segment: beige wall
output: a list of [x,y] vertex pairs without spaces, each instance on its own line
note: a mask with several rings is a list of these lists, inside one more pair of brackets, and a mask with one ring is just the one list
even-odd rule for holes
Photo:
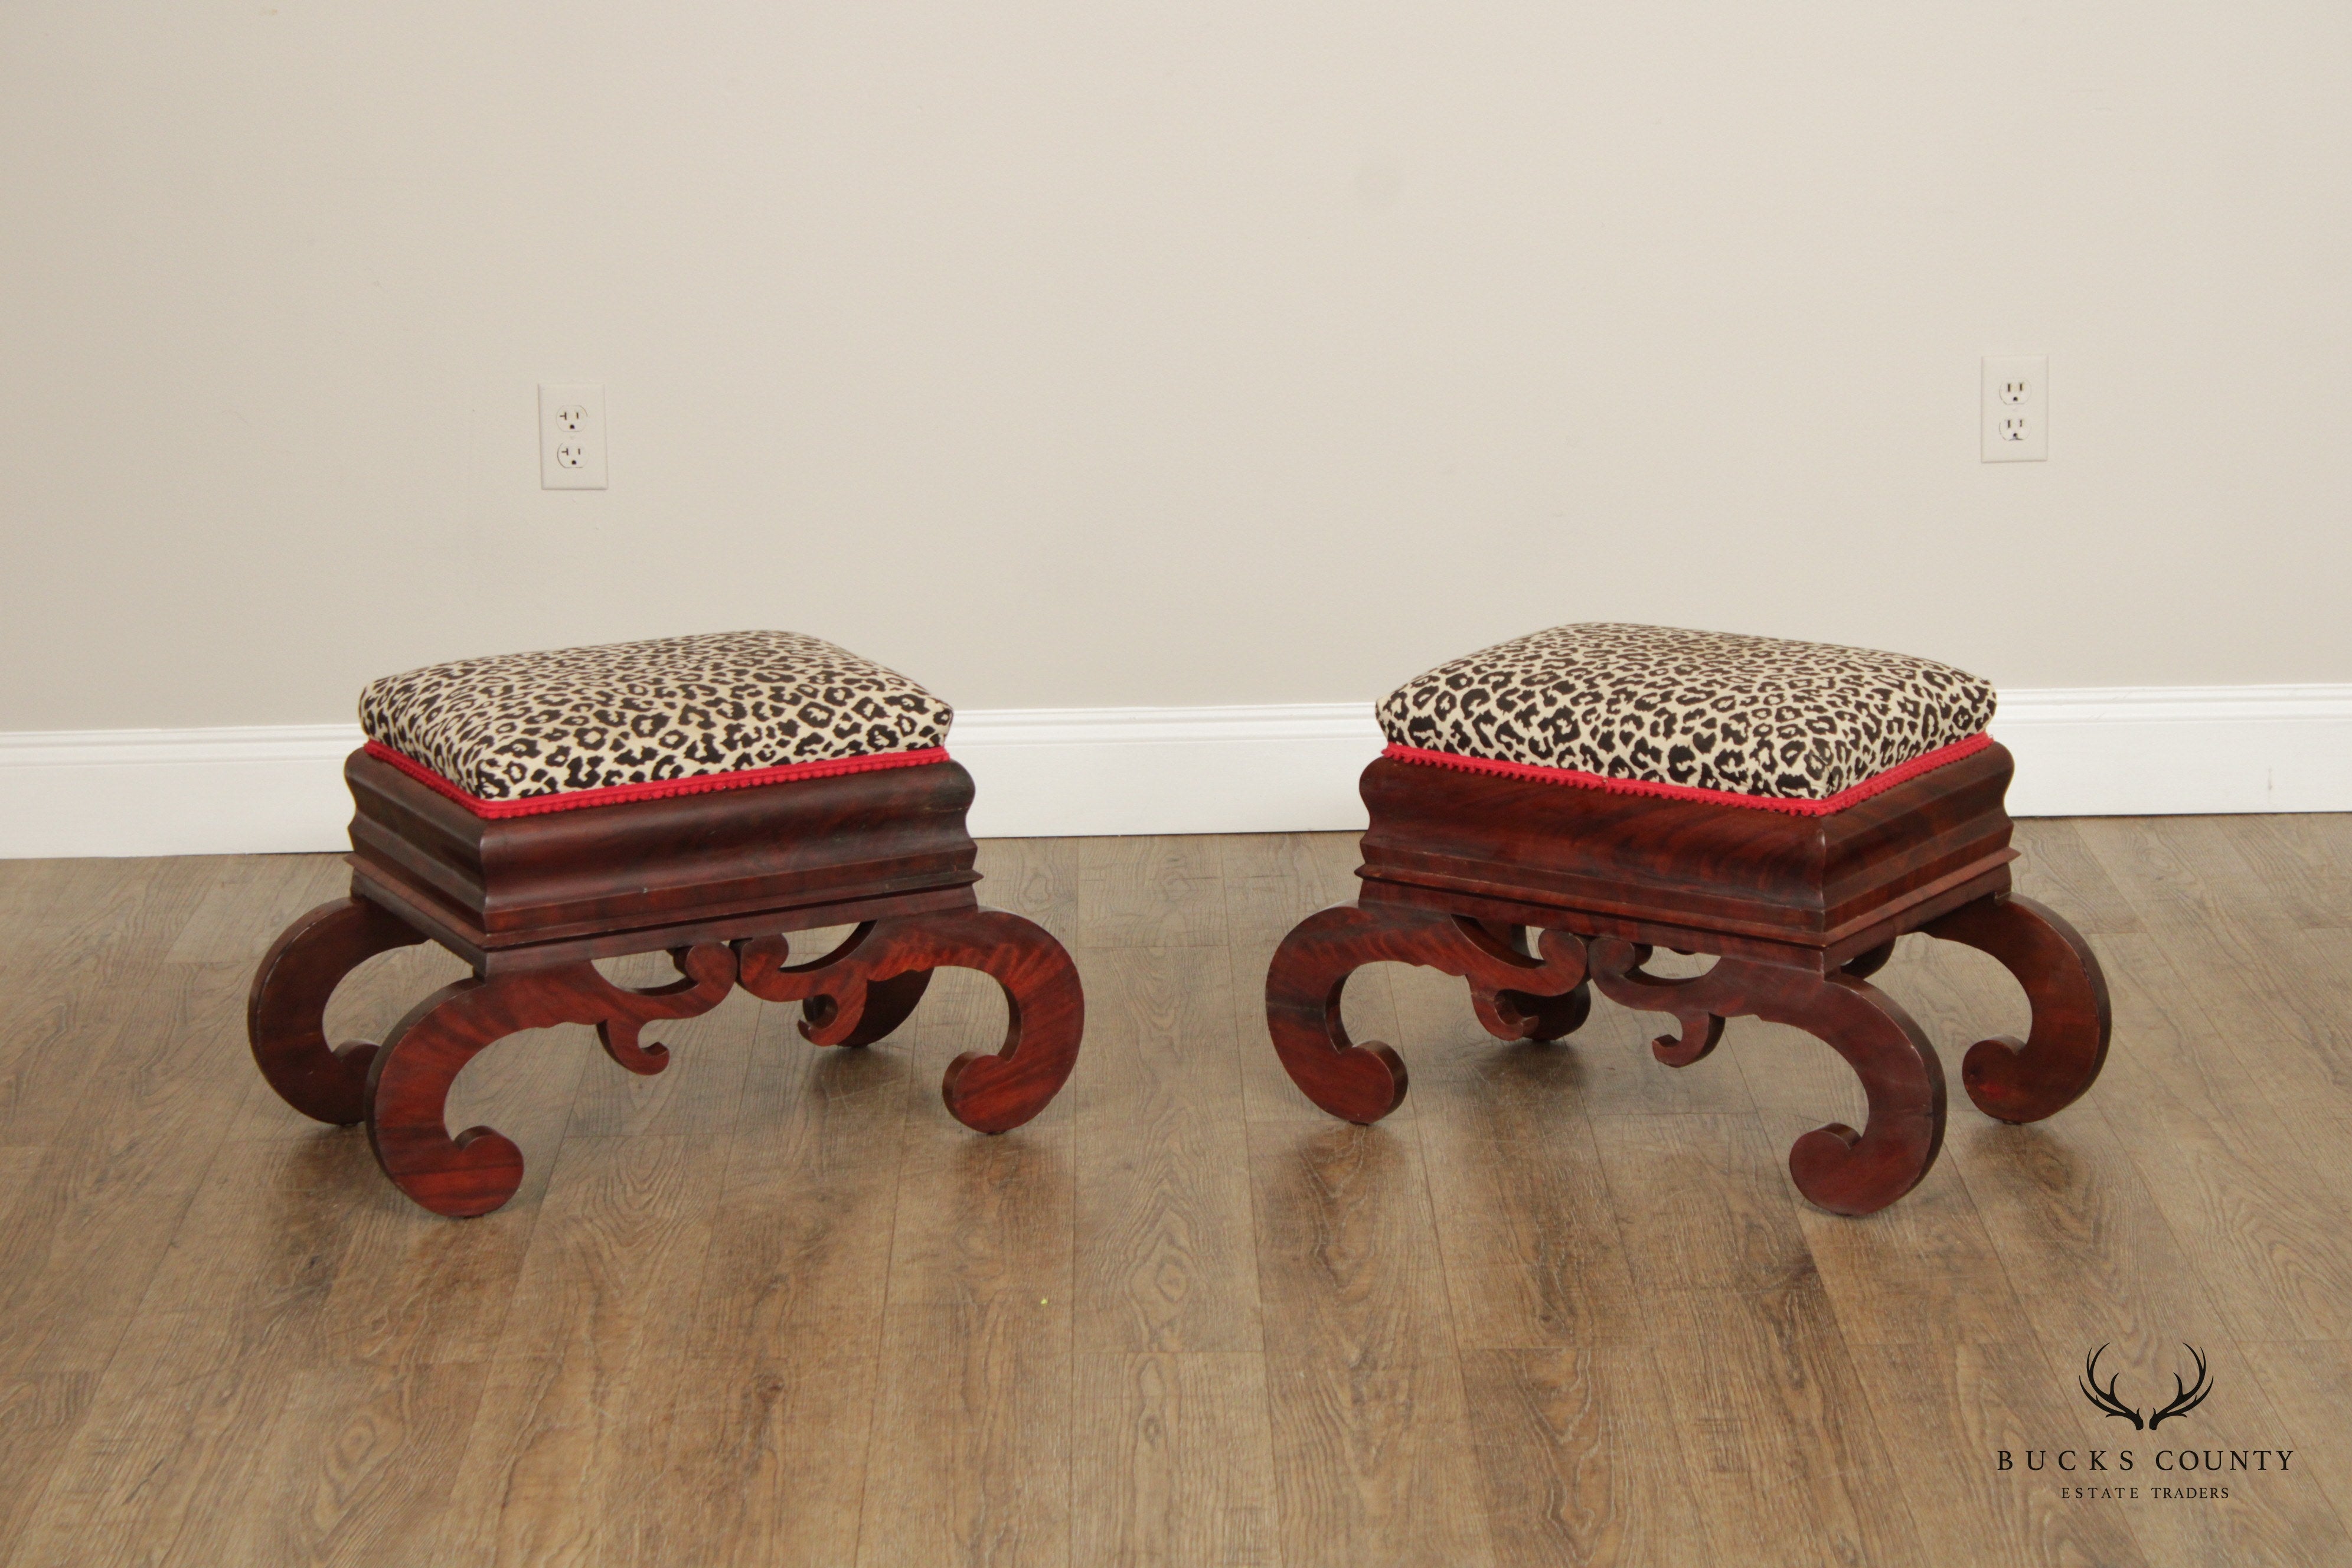
[[[1193,4],[99,5],[0,5],[0,527],[6,556],[0,731],[333,721],[370,674],[467,653],[764,623],[819,631],[900,666],[969,708],[1351,700],[1479,643],[1570,618],[1651,619],[1909,647],[2029,687],[2352,680],[2352,6],[2271,5]],[[1977,363],[1987,351],[2052,356],[2052,461],[1979,465]],[[534,384],[607,384],[613,489],[598,495],[538,489]]]

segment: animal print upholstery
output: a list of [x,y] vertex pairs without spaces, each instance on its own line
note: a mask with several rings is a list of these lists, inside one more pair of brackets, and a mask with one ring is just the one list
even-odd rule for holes
[[1560,626],[1507,641],[1439,667],[1404,684],[1380,704],[1379,721],[1391,743],[1419,752],[1758,797],[1822,801],[1982,732],[1994,714],[1995,692],[1984,679],[1927,659],[1837,646],[1636,625],[1584,624]]
[[474,658],[433,666],[374,680],[360,698],[360,719],[367,736],[481,800],[505,801],[805,763],[823,763],[941,747],[952,720],[951,708],[907,678],[819,638],[782,631],[744,631]]

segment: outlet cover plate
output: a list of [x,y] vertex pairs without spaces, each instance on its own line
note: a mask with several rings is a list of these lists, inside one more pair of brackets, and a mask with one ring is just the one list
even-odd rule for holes
[[545,489],[603,489],[607,488],[604,388],[597,384],[541,384],[538,389],[541,453],[541,485]]
[[1981,459],[1986,462],[2042,461],[2048,458],[2049,397],[2047,356],[1986,356],[1982,362]]

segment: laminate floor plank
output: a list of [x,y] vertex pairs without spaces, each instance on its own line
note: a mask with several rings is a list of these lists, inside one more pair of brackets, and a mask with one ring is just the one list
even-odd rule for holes
[[[668,1047],[668,1065],[656,1074],[638,1075],[595,1053],[584,1067],[571,1103],[566,1136],[687,1135],[723,1148],[730,1140],[745,1100],[744,1084],[751,1065],[754,1037],[763,1005],[739,988],[711,1011],[692,1018],[661,1021],[644,1029],[641,1043]],[[667,983],[677,973],[665,960],[658,972],[628,976],[625,983],[640,987]],[[795,1037],[773,1046],[778,1050],[814,1050]]]
[[1585,1344],[1547,1349],[1465,1349],[1463,1365],[1483,1503],[1496,1560],[1505,1568],[1549,1568],[1565,1563],[1601,1567],[1739,1561],[1747,1536],[1736,1535],[1721,1549],[1709,1538],[1698,1494],[1685,1466],[1672,1415],[1659,1394],[1665,1381],[1652,1351],[1645,1345]]
[[320,1329],[336,1358],[364,1363],[482,1363],[498,1355],[551,1178],[562,1162],[572,1100],[583,1069],[618,1070],[596,1049],[593,1030],[569,1026],[518,1033],[480,1054],[460,1075],[451,1095],[447,1121],[453,1131],[481,1124],[494,1127],[519,1143],[526,1162],[521,1187],[504,1207],[481,1217],[455,1224],[421,1208],[391,1186],[375,1166],[362,1129],[329,1130],[311,1123],[303,1143],[332,1154],[331,1179],[315,1198],[339,1215],[348,1235]]
[[2168,834],[2162,824],[2127,821],[2085,824],[2086,837],[2099,853],[2122,873],[2167,963],[2188,987],[2213,1029],[2201,1042],[2203,1052],[2237,1063],[2236,1079],[2266,1096],[2293,1145],[2344,1150],[2347,1127],[2352,1127],[2352,932],[2302,929],[2265,895],[2263,883],[2237,853],[2234,842],[2211,831]]
[[1259,982],[1279,942],[1299,920],[1319,909],[1354,900],[1360,886],[1354,868],[1361,863],[1357,834],[1261,834],[1223,836],[1214,840],[1223,890],[1229,945],[1242,972],[1254,969]]
[[1651,1346],[1664,1377],[1666,1405],[1709,1536],[1725,1556],[1776,1563],[1895,1565],[1928,1562],[1928,1553],[1896,1479],[1899,1450],[1887,1441],[1842,1338],[1834,1308],[1817,1274],[1807,1268],[1739,1289],[1687,1290],[1670,1299]]
[[1689,1290],[1738,1290],[1815,1272],[1815,1265],[1796,1215],[1798,1199],[1757,1117],[1750,1115],[1615,1116],[1595,1120],[1593,1129],[1608,1184],[1607,1194],[1636,1292],[1652,1304]]
[[[83,1104],[106,1079],[105,1058],[121,1048],[173,1051],[186,1042],[155,1015],[174,1005],[194,981],[164,962],[164,953],[204,889],[193,872],[173,869],[173,862],[131,861],[122,874],[96,879],[100,897],[86,899],[60,894],[65,908],[52,921],[58,931],[53,945],[13,952],[0,968],[0,1001],[14,1026],[0,1040],[0,1143],[52,1143],[54,1128],[89,1128]],[[68,884],[76,895],[89,890],[81,879]]]
[[2342,929],[2334,912],[2343,892],[2336,881],[2332,841],[2293,827],[2290,818],[2247,819],[2231,816],[2189,816],[2100,825],[2101,842],[2114,844],[2118,829],[2161,847],[2193,872],[2199,891],[2226,900],[2237,920],[2257,930]]
[[14,1568],[88,1568],[94,1564],[200,1565],[239,1560],[231,1554],[256,1521],[246,1506],[270,1479],[263,1468],[294,1386],[294,1370],[240,1353],[237,1344],[208,1331],[206,1310],[193,1309],[159,1315],[148,1328],[155,1342],[135,1347],[122,1372],[107,1373],[7,1559]]
[[2211,1048],[2221,1035],[2199,999],[2149,938],[2109,938],[2112,999],[2121,1047],[2114,1050],[2095,1093],[2110,1125],[2129,1128],[2126,1146],[2166,1219],[2191,1253],[2233,1336],[2246,1340],[2352,1337],[2352,1234],[2342,1219],[2352,1208],[2352,1169],[2340,1159],[2304,1157],[2312,1141],[2293,1135],[2236,1051]]
[[2352,1342],[2327,1341],[2248,1343],[2242,1347],[2280,1424],[2264,1447],[2288,1449],[2288,1474],[2300,1466],[2329,1499],[2339,1520],[2352,1519],[2352,1431],[2344,1419],[2345,1409],[2352,1407]]
[[[2161,1385],[2161,1369],[2178,1366],[2183,1345],[2199,1346],[2213,1368],[2214,1393],[2197,1413],[2197,1441],[2251,1447],[2279,1426],[2227,1330],[2228,1318],[2191,1252],[2179,1242],[2147,1183],[2097,1105],[2086,1100],[2047,1123],[2011,1128],[1974,1117],[1948,1135],[1946,1157],[1957,1161],[2020,1297],[2034,1304],[2028,1322],[2050,1362],[2061,1370],[2079,1365],[2095,1346],[2113,1346],[2105,1365],[2129,1367],[2150,1392]],[[2278,1482],[2182,1507],[2126,1511],[2128,1525],[2149,1560],[2161,1563],[2325,1562],[2352,1547],[2326,1499],[2303,1479]],[[2143,1486],[2172,1483],[2143,1476]]]
[[1282,1561],[1297,1568],[1317,1564],[1423,1564],[1448,1568],[1494,1560],[1485,1519],[1454,1502],[1477,1496],[1477,1464],[1424,1175],[1411,1130],[1328,1123],[1323,1128],[1253,1127],[1252,1157]]
[[2011,867],[2017,890],[2062,912],[2079,931],[2094,934],[2137,932],[2143,929],[2138,910],[2085,840],[2077,821],[2064,818],[2028,818],[2016,821],[2011,843],[2022,855]]
[[1398,968],[1391,984],[1401,1028],[1423,1043],[1416,1124],[1459,1344],[1465,1351],[1570,1346],[1640,1340],[1643,1308],[1626,1261],[1593,1129],[1585,1113],[1592,1051],[1576,1041],[1504,1044],[1476,1024],[1464,983],[1432,971]]
[[260,1564],[351,1564],[354,1568],[430,1567],[439,1562],[436,1540],[450,1491],[449,1462],[463,1448],[485,1389],[487,1367],[446,1364],[320,1368],[294,1373],[257,1471],[256,1489],[242,1504],[215,1561]]
[[1051,1568],[1071,1563],[1073,1374],[1068,1300],[1023,1292],[893,1300],[888,1310],[866,1483],[858,1534],[858,1563],[878,1568],[931,1563]]
[[2027,1320],[2061,1366],[2075,1364],[2094,1345],[2110,1342],[2138,1359],[2161,1355],[2178,1339],[2199,1342],[2221,1338],[2225,1321],[2192,1258],[2174,1235],[2126,1150],[2094,1108],[2076,1107],[2086,1114],[2065,1118],[2063,1137],[2040,1126],[2016,1127],[1970,1121],[1948,1131],[1944,1156],[1957,1163],[2017,1295],[2033,1307]]
[[20,1562],[16,1549],[31,1514],[43,1499],[53,1477],[67,1465],[73,1452],[73,1439],[93,1402],[100,1375],[90,1372],[0,1378],[0,1476],[7,1479],[0,1489],[0,1563]]
[[833,1568],[856,1562],[879,1369],[880,1338],[864,1342],[846,1331],[835,1338],[814,1331],[742,1347],[696,1335],[697,1354],[673,1363],[649,1436],[661,1455],[660,1470],[605,1521],[604,1560],[615,1563],[694,1563],[702,1568]]
[[909,1051],[894,1040],[866,1048],[818,1048],[798,1037],[798,1006],[762,1006],[731,1137],[722,1152],[723,1186],[689,1330],[692,1353],[748,1374],[808,1343],[871,1357],[877,1350],[891,1255],[908,1106],[915,1079]]
[[307,910],[348,893],[350,869],[341,855],[289,855],[220,858],[205,890],[164,956],[170,963],[224,963],[255,967],[287,926]]
[[329,1363],[320,1331],[337,1258],[348,1241],[335,1209],[319,1202],[308,1150],[271,1142],[254,1147],[251,1165],[216,1162],[166,1240],[172,1245],[125,1305],[129,1320],[112,1338],[87,1411],[20,1538],[15,1563],[72,1564],[137,1561],[209,1563],[243,1560],[239,1546],[252,1522],[242,1505],[270,1479],[265,1463],[299,1373]]
[[966,972],[942,971],[905,1030],[909,1068],[884,1321],[856,1560],[882,1568],[927,1562],[1059,1565],[1069,1562],[1076,1162],[1072,1113],[1091,1067],[1083,1051],[1071,1084],[1034,1121],[1000,1137],[976,1137],[950,1119],[939,1099],[940,1074],[959,1051],[993,1048],[1003,1037],[1004,1005],[993,984]]
[[63,1128],[87,1130],[73,1111],[87,1087],[91,1060],[110,1047],[128,1019],[137,1017],[147,1003],[144,988],[162,965],[124,963],[108,973],[111,984],[100,988],[62,980],[53,984],[26,981],[10,990],[5,976],[0,976],[0,1005],[5,1005],[10,1026],[0,1047],[0,1147],[47,1148]]
[[676,1136],[583,1137],[566,1140],[511,1298],[435,1547],[440,1561],[501,1564],[546,1561],[633,1562],[636,1500],[661,1442],[680,1374],[679,1326],[692,1321],[724,1171],[694,1139]]
[[[2352,1562],[2352,1539],[2323,1485],[2320,1469],[2291,1467],[2284,1474],[2229,1471],[2231,1453],[2295,1447],[2295,1426],[2272,1400],[2252,1360],[2234,1341],[2189,1341],[2207,1358],[2211,1391],[2189,1416],[2152,1432],[2129,1434],[2140,1465],[2150,1467],[2140,1478],[2146,1506],[2126,1510],[2126,1521],[2150,1562],[2165,1563],[2333,1563]],[[2160,1356],[2132,1363],[2118,1388],[2127,1394],[2138,1390],[2148,1407],[2172,1395],[2176,1375],[2196,1376],[2186,1343],[2174,1343]],[[2157,1456],[2213,1453],[2219,1470],[2183,1472]],[[2152,1489],[2162,1486],[2175,1493],[2220,1486],[2228,1495],[2166,1496]],[[2120,1441],[2122,1422],[2111,1422],[2102,1438]]]
[[2285,918],[2306,930],[2352,931],[2352,812],[2291,815],[2259,815],[2212,819],[2214,835],[2224,839],[2258,879],[2263,899]]
[[1774,1161],[1758,1116],[1604,1117],[1594,1124],[1634,1280],[1649,1310],[1647,1335],[1708,1535],[1723,1552],[1755,1554],[1756,1561],[1893,1563],[1926,1561],[1908,1511],[1886,1506],[1890,1456],[1848,1358],[1845,1337],[1795,1212],[1800,1202]]
[[1090,837],[1077,840],[1076,949],[1225,945],[1226,933],[1217,839],[1206,836],[1149,837]]
[[[1587,1021],[1558,1046],[1573,1051],[1578,1067],[1577,1107],[1591,1118],[1672,1114],[1740,1115],[1753,1112],[1757,1104],[1738,1067],[1735,1043],[1755,1022],[1747,1018],[1728,1021],[1725,1044],[1699,1062],[1672,1068],[1655,1059],[1652,1042],[1678,1027],[1671,1016],[1632,1010],[1595,994]],[[1485,1052],[1454,1052],[1455,1059],[1474,1063],[1496,1047],[1470,1015],[1465,985],[1452,982],[1455,1001],[1450,1015],[1462,1041],[1486,1040]],[[1671,976],[1697,972],[1704,963],[1661,951],[1645,968],[1650,973]],[[1423,971],[1423,989],[1437,976]]]
[[62,890],[70,884],[79,862],[62,858],[0,858],[0,927],[17,936],[30,935],[41,912],[53,905]]
[[45,1097],[57,1110],[40,1120],[53,1136],[0,1241],[0,1373],[100,1371],[205,1174],[237,1105],[253,1086],[229,1052],[235,974],[222,966],[154,966],[146,983],[124,998],[111,1028],[79,1058],[79,1083],[55,1082]]
[[1260,1352],[1262,1343],[1241,1068],[1232,1028],[1235,1013],[1226,953],[1218,948],[1126,949],[1121,965],[1101,971],[1088,999],[1088,1071],[1070,1090],[1075,1096],[1077,1350],[1088,1355],[1162,1352]]
[[1138,1568],[1192,1568],[1196,1563],[1270,1568],[1280,1563],[1265,1361],[1256,1353],[1087,1353],[1078,1358],[1073,1421],[1072,1561],[1078,1563],[1134,1565]]
[[936,977],[923,1006],[901,1033],[907,1035],[908,1112],[903,1120],[889,1268],[889,1302],[985,1303],[1002,1296],[1047,1298],[1066,1321],[1074,1281],[1076,1155],[1072,1113],[1081,1088],[1076,1076],[1093,1070],[1083,1052],[1070,1085],[1030,1123],[997,1137],[974,1136],[953,1121],[940,1100],[939,1082],[948,1062],[963,1050],[993,1048],[1002,1037],[1004,1005],[993,984],[967,972],[947,971]]
[[8,952],[0,960],[0,974],[32,974],[49,984],[87,984],[109,965],[125,959],[160,963],[226,860],[190,857],[62,860],[49,863],[59,869],[50,876],[27,879],[18,908],[10,915]]
[[855,1561],[878,1371],[898,1175],[910,1092],[909,1051],[895,1040],[859,1049],[814,1047],[797,1034],[798,1006],[762,1006],[730,1141],[723,1152],[724,1181],[692,1316],[681,1326],[662,1420],[669,1480],[639,1498],[630,1535],[653,1561],[827,1567]]
[[1067,946],[1076,946],[1078,925],[1081,844],[1077,839],[992,839],[981,841],[977,866],[983,879],[977,889],[982,904],[1025,916],[1046,928]]

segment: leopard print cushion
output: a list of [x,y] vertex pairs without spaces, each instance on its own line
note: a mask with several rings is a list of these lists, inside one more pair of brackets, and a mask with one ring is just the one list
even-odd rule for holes
[[940,747],[952,720],[951,708],[904,676],[819,638],[782,631],[745,631],[466,659],[377,679],[362,693],[359,714],[365,734],[483,800],[507,800],[804,763],[819,763]]
[[1907,656],[1837,646],[1636,625],[1582,623],[1534,633],[1452,661],[1404,684],[1380,704],[1379,718],[1388,740],[1401,746],[1477,759],[1780,799],[1828,799],[1880,773],[1984,731],[1995,710],[1990,684],[1947,665]]

